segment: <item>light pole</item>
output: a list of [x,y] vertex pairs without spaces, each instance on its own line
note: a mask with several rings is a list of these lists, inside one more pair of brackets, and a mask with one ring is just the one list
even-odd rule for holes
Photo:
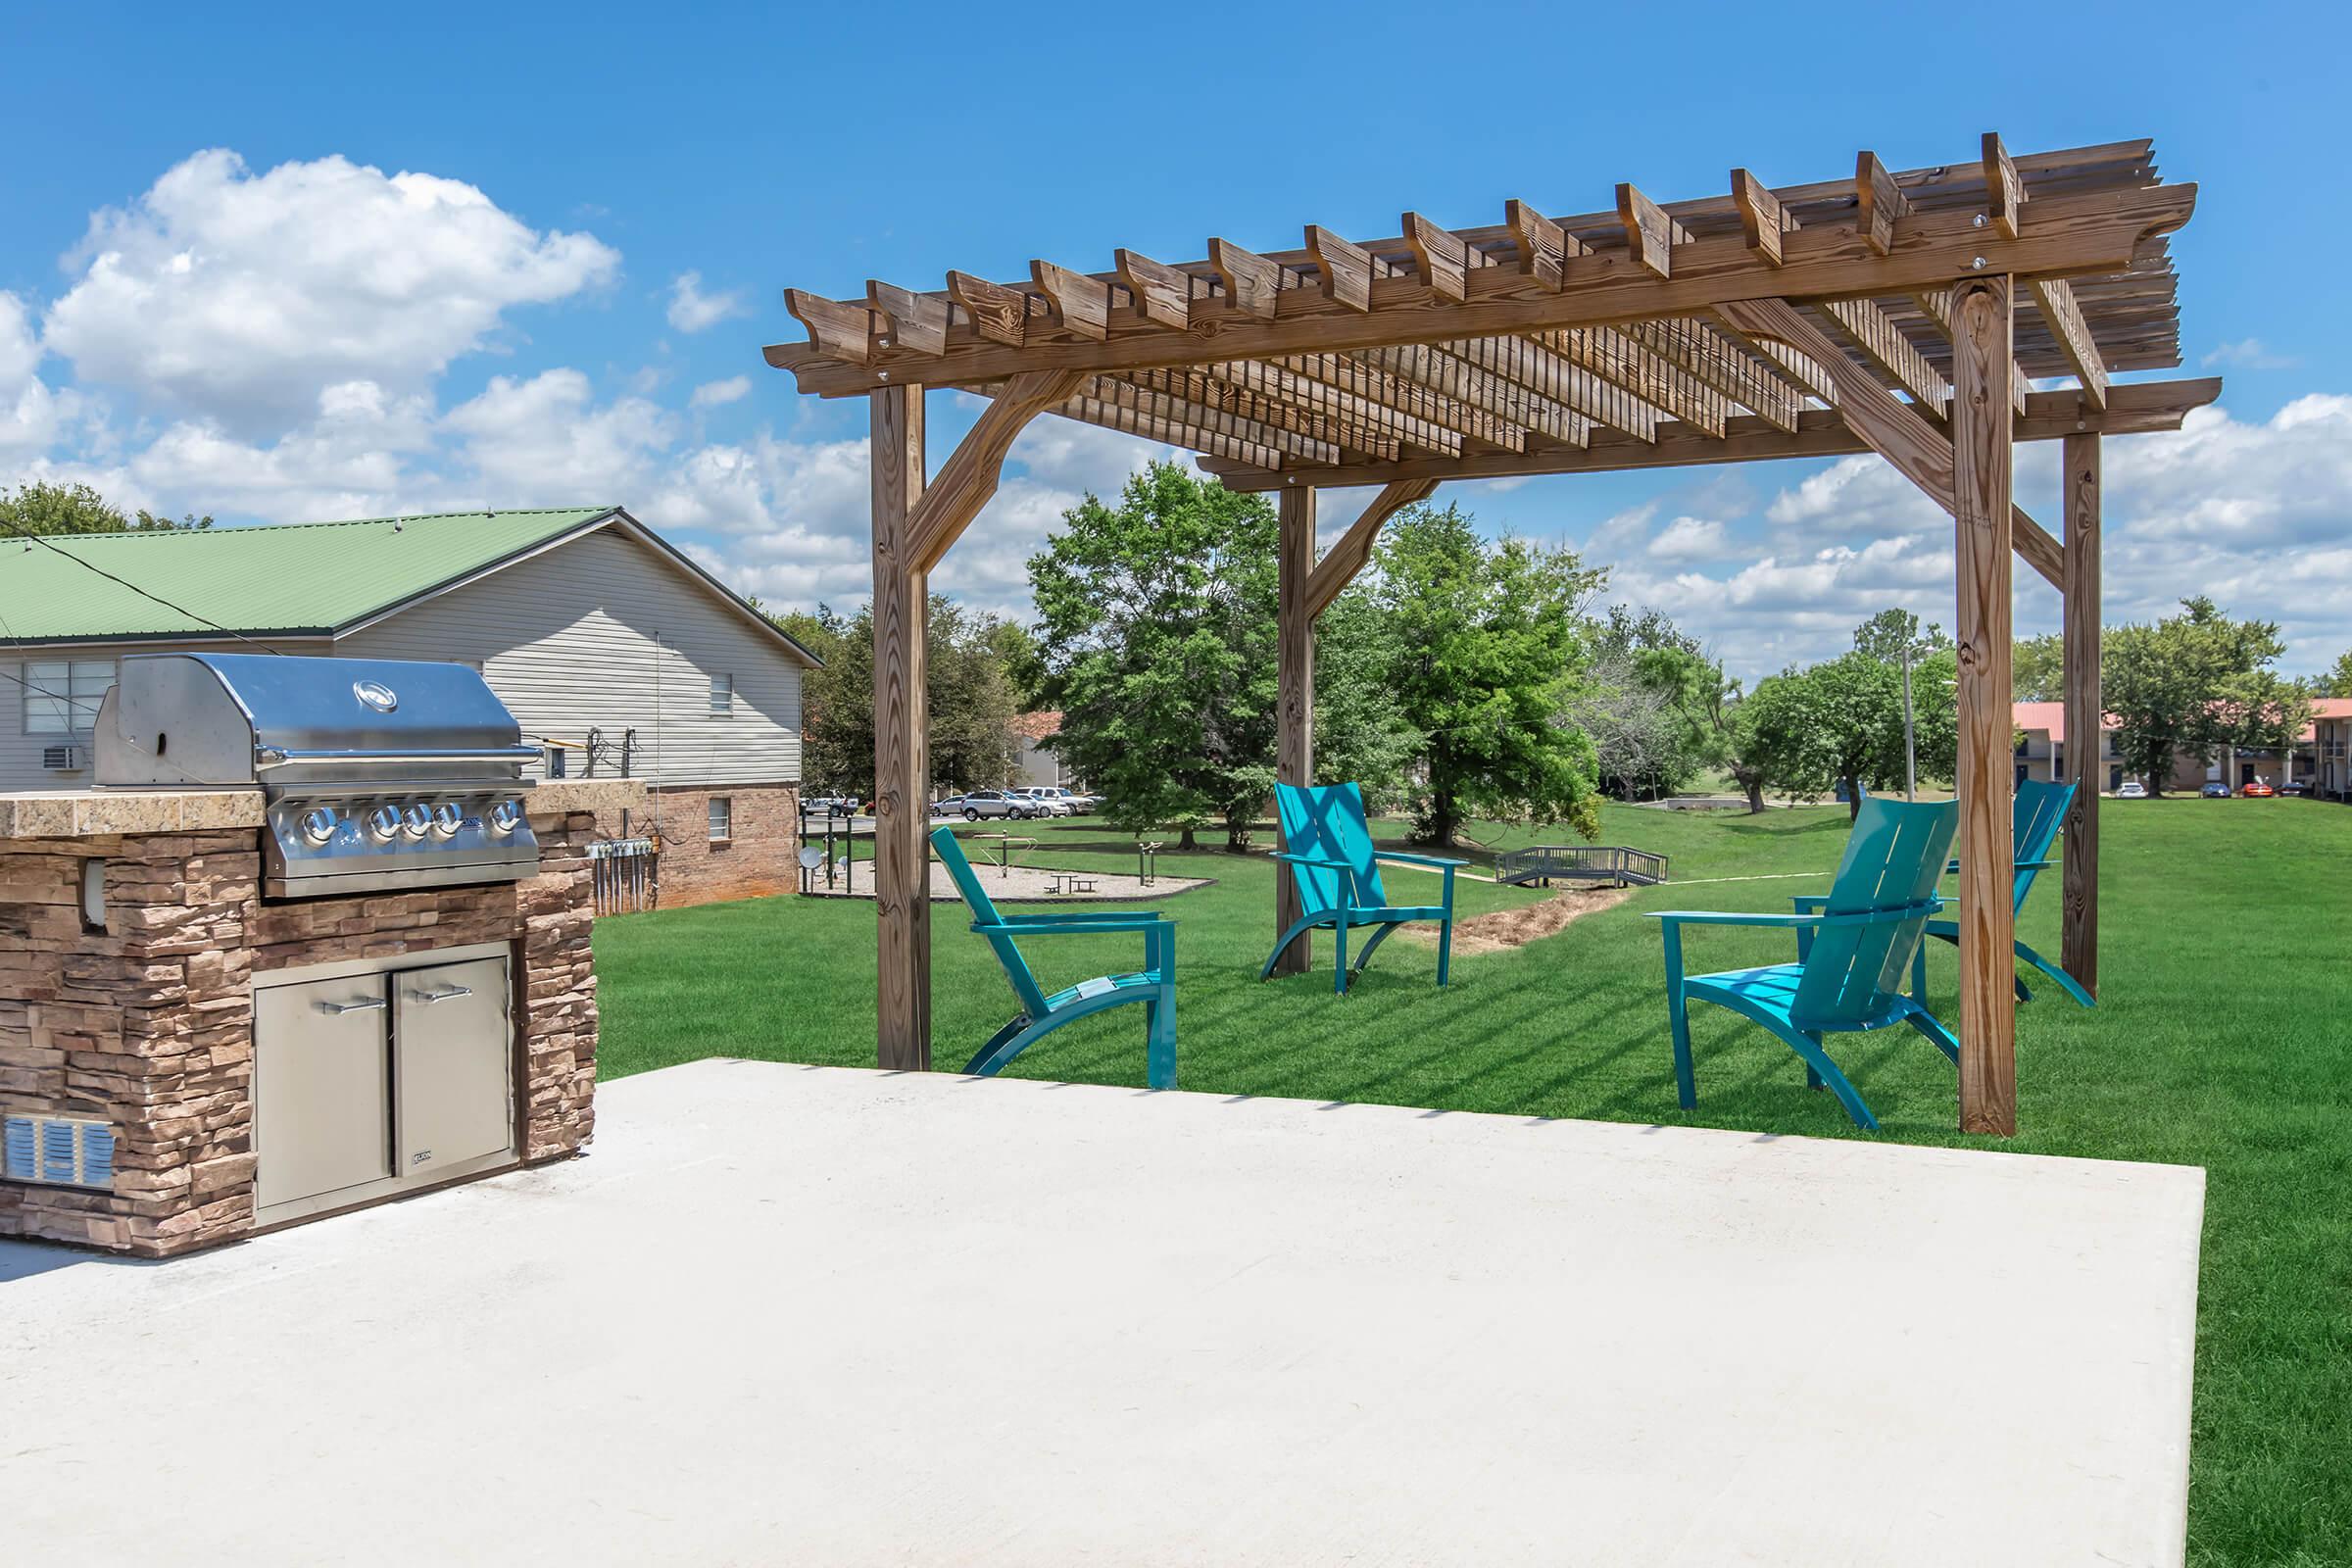
[[1912,652],[1911,639],[1906,637],[1901,646],[1902,696],[1905,733],[1906,764],[1906,802],[1914,802],[1916,797],[1915,735],[1910,674]]

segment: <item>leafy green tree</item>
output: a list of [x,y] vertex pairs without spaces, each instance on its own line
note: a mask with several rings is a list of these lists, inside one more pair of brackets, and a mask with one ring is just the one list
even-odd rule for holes
[[1952,640],[1937,623],[1930,623],[1923,629],[1916,613],[1897,608],[1888,608],[1878,612],[1855,629],[1853,638],[1856,651],[1885,662],[1900,665],[1906,644],[1915,662],[1929,653],[1953,647]]
[[2125,769],[2145,779],[2151,793],[2159,795],[2179,757],[2209,764],[2235,747],[2268,748],[2295,735],[2310,721],[2309,696],[2272,670],[2284,649],[2276,623],[2229,618],[2208,596],[2182,600],[2182,613],[2154,622],[2107,628],[2102,641],[2103,704],[2117,722],[2117,750]]
[[1424,803],[1414,829],[1418,841],[1446,847],[1472,812],[1566,822],[1589,838],[1597,832],[1596,761],[1591,738],[1564,717],[1586,660],[1585,602],[1606,579],[1567,550],[1544,550],[1516,537],[1487,544],[1459,509],[1420,507],[1401,511],[1385,533],[1369,597],[1397,639],[1389,682],[1405,722],[1423,734]]
[[1038,698],[1063,714],[1055,751],[1107,801],[1104,813],[1122,830],[1179,829],[1188,847],[1200,827],[1221,822],[1230,848],[1243,848],[1273,787],[1277,729],[1277,516],[1272,505],[1161,462],[1129,479],[1115,508],[1091,495],[1064,514],[1064,525],[1028,566],[1037,611]]
[[1729,754],[1728,767],[1748,798],[1750,813],[1764,810],[1766,791],[1788,795],[1811,795],[1820,793],[1820,771],[1811,740],[1820,725],[1820,687],[1792,668],[1761,680],[1752,693],[1726,702],[1716,710]]
[[85,483],[35,482],[22,485],[12,492],[0,492],[0,533],[69,535],[210,528],[213,518],[190,514],[179,521],[141,510],[129,516]]
[[[926,695],[929,711],[928,738],[932,788],[943,793],[1001,786],[1010,781],[1016,762],[1016,739],[1011,725],[1019,705],[998,646],[999,618],[977,614],[938,594],[929,601],[926,655]],[[827,662],[805,677],[803,699],[804,772],[812,787],[869,798],[875,791],[873,693],[873,625],[870,606],[846,619],[822,606],[813,615],[801,612],[770,617]]]
[[2352,649],[2339,656],[2332,668],[2315,681],[2313,694],[2317,696],[2338,698],[2352,698]]
[[[1800,672],[1791,670],[1767,679],[1741,707],[1742,759],[1787,793],[1813,798],[1843,787],[1851,813],[1858,813],[1862,791],[1900,791],[1905,778],[1905,747],[1899,670],[1860,649]],[[1956,656],[1948,649],[1928,654],[1913,669],[1914,743],[1918,777],[1949,781],[1957,770]]]
[[2056,702],[2064,699],[2064,652],[2062,635],[2056,633],[2021,639],[2013,643],[2013,700],[2020,702]]

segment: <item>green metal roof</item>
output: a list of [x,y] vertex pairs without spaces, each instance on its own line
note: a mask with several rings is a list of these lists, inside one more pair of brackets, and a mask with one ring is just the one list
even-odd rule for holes
[[0,533],[0,645],[206,635],[217,626],[247,635],[332,634],[602,518],[617,515],[617,508],[604,507],[472,513],[318,523],[54,537],[38,543]]

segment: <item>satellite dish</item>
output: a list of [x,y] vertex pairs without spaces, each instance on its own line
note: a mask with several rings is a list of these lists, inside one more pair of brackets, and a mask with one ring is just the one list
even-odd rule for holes
[[820,848],[813,846],[803,846],[798,853],[799,863],[805,869],[814,870],[824,862],[824,853]]

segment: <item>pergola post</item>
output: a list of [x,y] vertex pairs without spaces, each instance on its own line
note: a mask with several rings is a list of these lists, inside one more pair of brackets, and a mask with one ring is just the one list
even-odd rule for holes
[[2012,777],[2012,478],[2011,413],[2013,282],[2007,275],[1965,279],[1954,290],[1951,306],[1953,356],[1951,417],[1957,563],[1960,1042],[1961,1130],[2010,1136],[2016,1131]]
[[878,389],[869,394],[873,578],[875,781],[875,885],[878,921],[877,1065],[884,1069],[927,1071],[931,1063],[927,711],[926,690],[927,572],[913,547],[911,521],[925,484],[924,404],[920,385],[906,384]]
[[2076,787],[2064,832],[2062,965],[2094,999],[2097,995],[2098,883],[2097,818],[2100,795],[2103,738],[2100,499],[2102,449],[2096,432],[2067,435],[2062,441],[2066,567],[2063,638],[2063,678],[2067,777]]
[[[1313,611],[1307,593],[1316,556],[1316,491],[1309,485],[1297,485],[1279,491],[1278,778],[1282,783],[1304,786],[1313,782]],[[1275,935],[1278,939],[1303,913],[1295,880],[1286,866],[1276,866]],[[1304,973],[1312,962],[1311,936],[1301,932],[1276,959],[1274,973]]]

